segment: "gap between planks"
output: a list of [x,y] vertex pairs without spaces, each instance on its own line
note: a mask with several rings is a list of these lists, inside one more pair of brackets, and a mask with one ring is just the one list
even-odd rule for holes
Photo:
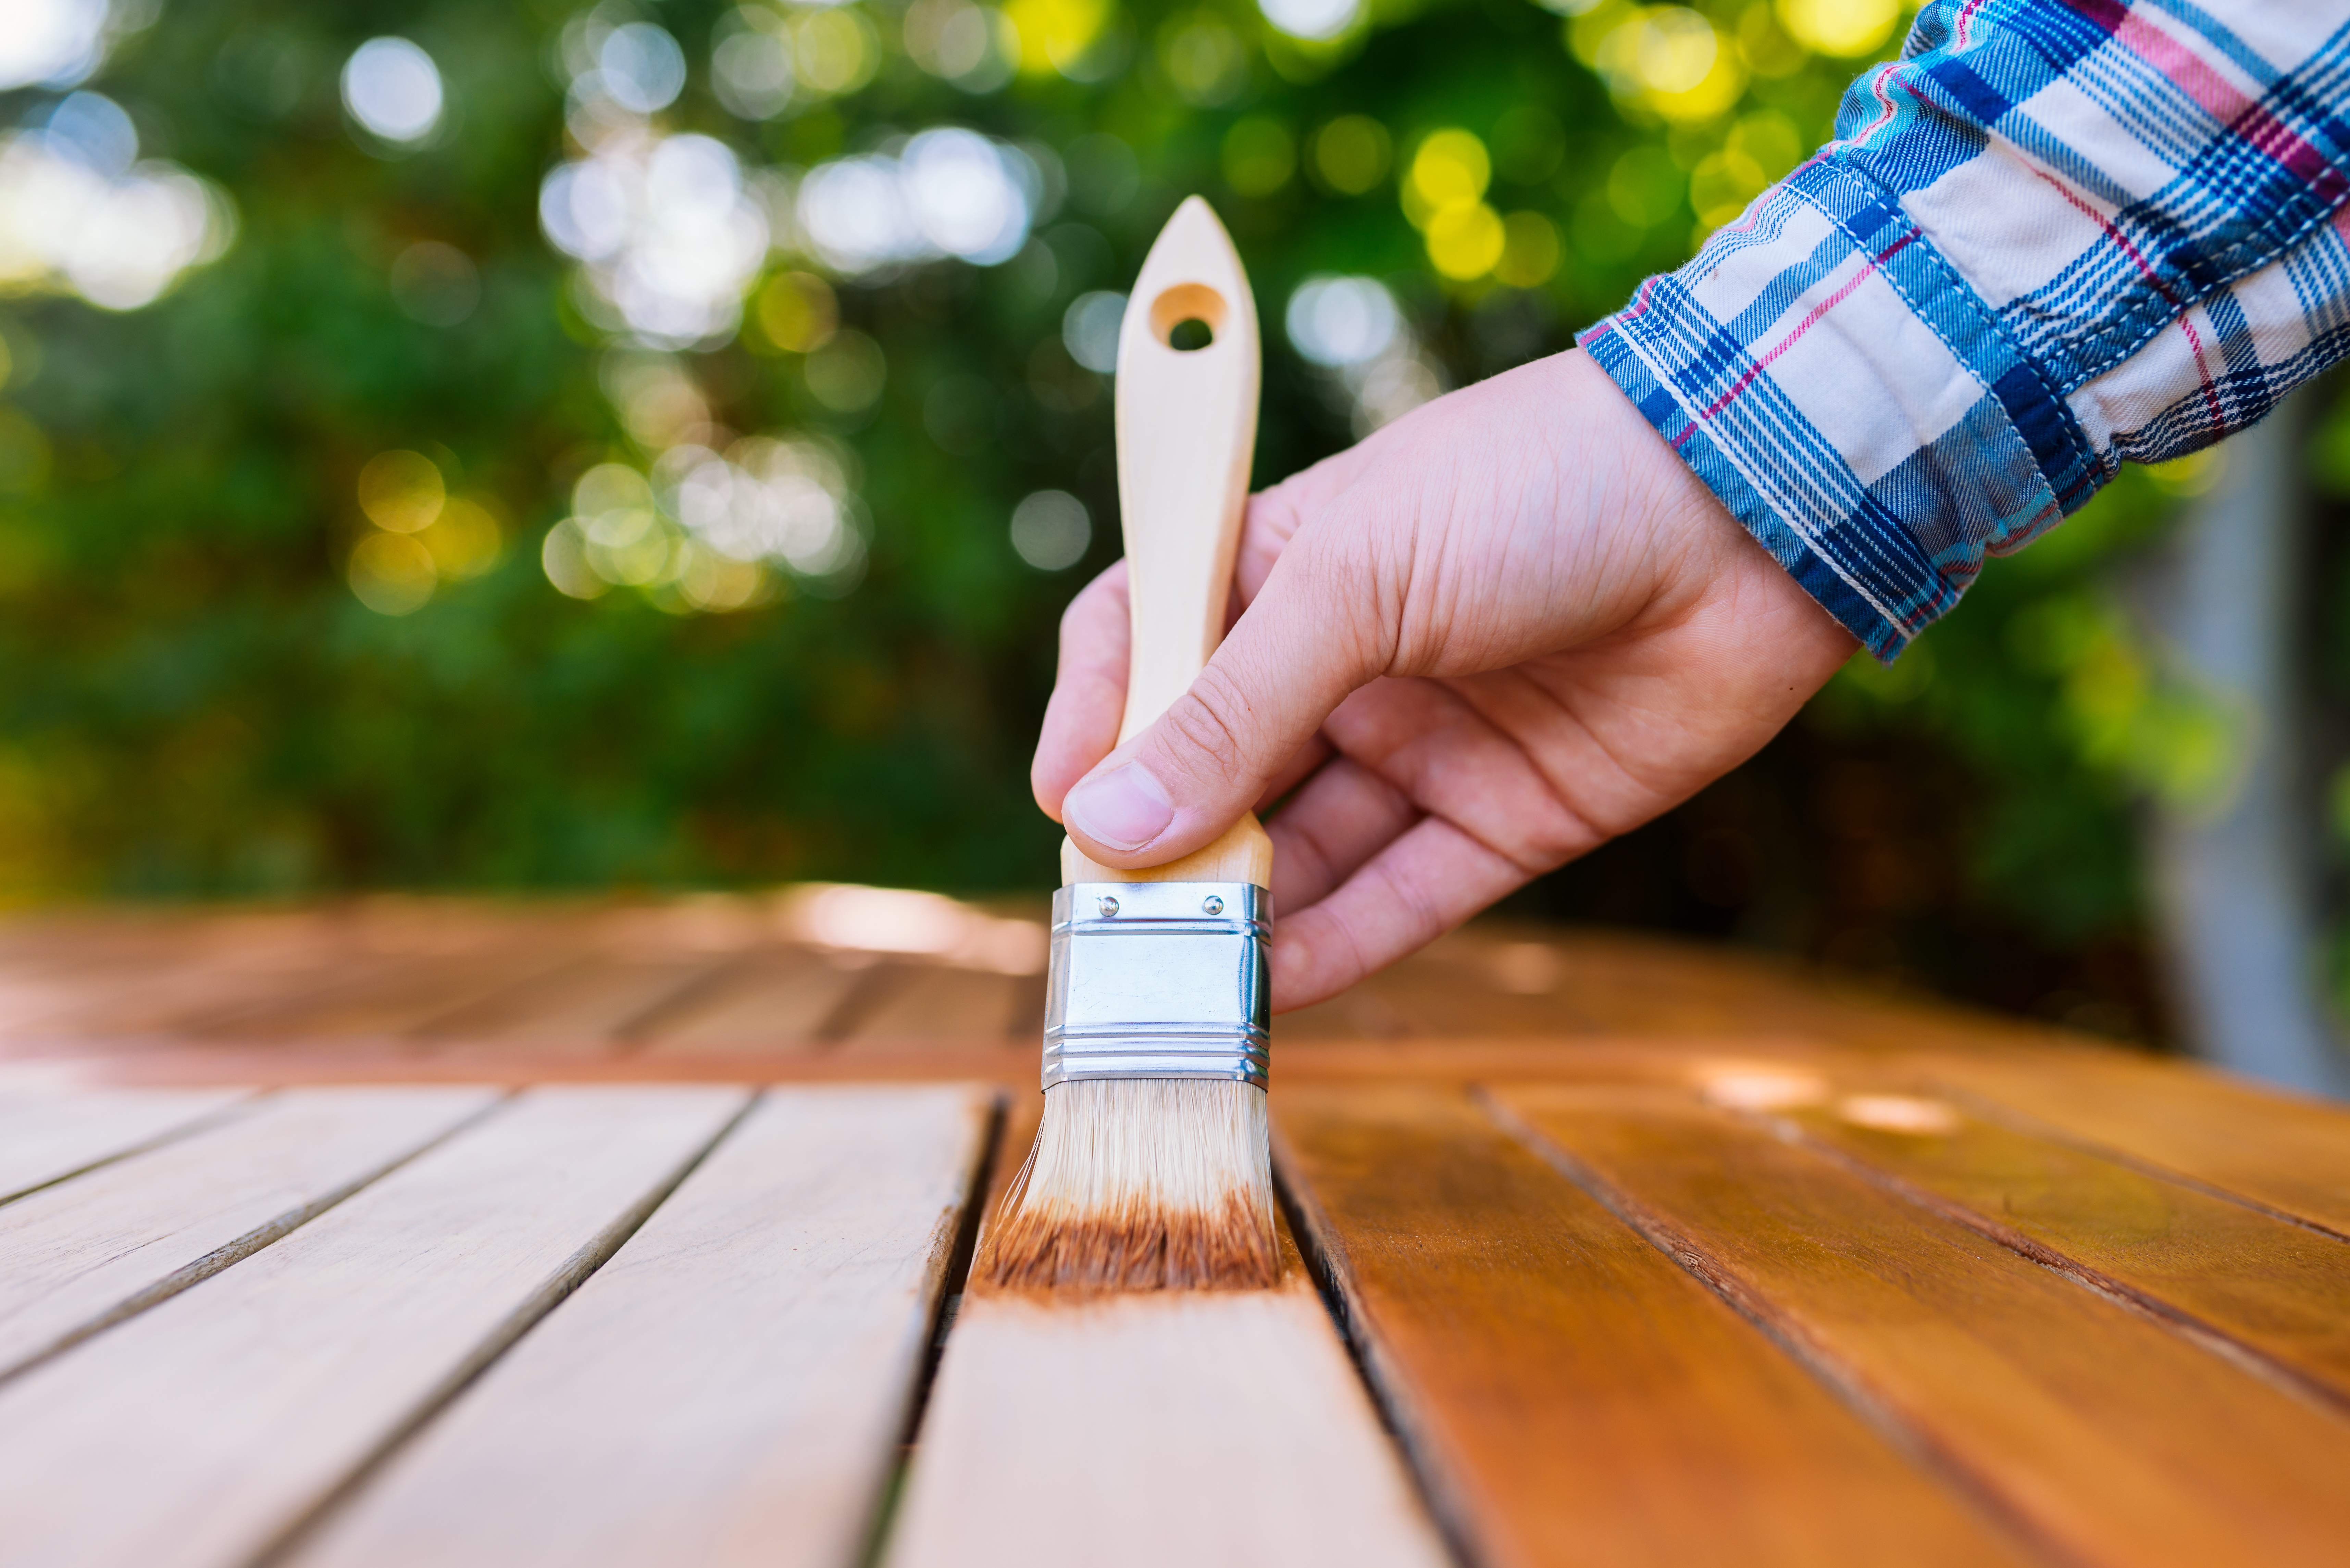
[[2216,1561],[2330,1564],[2350,1527],[2350,1504],[2337,1480],[2350,1455],[2350,1428],[2329,1411],[2283,1394],[2195,1343],[1927,1210],[1920,1210],[1821,1154],[1672,1092],[1614,1085],[1497,1089],[1495,1110],[1538,1151],[1789,1349],[1823,1381],[2061,1561],[2197,1568]]
[[284,1561],[306,1568],[374,1568],[423,1562],[463,1567],[541,1559],[577,1564],[847,1564],[868,1539],[906,1430],[978,1183],[996,1107],[983,1090],[945,1087],[790,1090],[765,1096],[741,1118],[604,1268],[345,1495]]
[[613,1244],[748,1101],[742,1090],[548,1090],[527,1094],[465,1136],[447,1141],[195,1291],[185,1292],[0,1388],[0,1515],[9,1519],[10,1550],[44,1563],[215,1566],[265,1551],[414,1416],[478,1367],[484,1348],[517,1331],[533,1307],[552,1303],[608,1242]]
[[[1353,1568],[1439,1568],[1452,1561],[1406,1463],[1284,1225],[1283,1282],[1270,1292],[1130,1293],[1074,1300],[999,1292],[973,1280],[950,1334],[879,1559],[886,1568],[1061,1568],[1116,1561],[1124,1568],[1347,1562]],[[992,1224],[1002,1189],[1028,1150],[1041,1102],[1032,1096],[1009,1118],[983,1227]]]

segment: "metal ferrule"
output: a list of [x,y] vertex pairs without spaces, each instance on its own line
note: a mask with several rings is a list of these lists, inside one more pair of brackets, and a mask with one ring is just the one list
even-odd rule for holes
[[1269,893],[1246,882],[1081,883],[1061,888],[1055,896],[1043,1063],[1043,1087],[1086,1079],[1211,1078],[1267,1085],[1269,1062],[1267,957],[1271,913]]

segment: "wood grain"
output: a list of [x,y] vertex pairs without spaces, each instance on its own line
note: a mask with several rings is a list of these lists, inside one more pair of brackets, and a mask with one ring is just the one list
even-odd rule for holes
[[807,1049],[866,971],[830,961],[806,950],[778,948],[747,954],[739,961],[708,976],[705,982],[673,998],[660,1013],[637,1026],[644,1044],[631,1054],[655,1062],[672,1055],[728,1052],[748,1054],[776,1054]]
[[1718,1297],[1497,1127],[1457,1092],[1406,1088],[1289,1089],[1273,1096],[1283,1167],[1340,1287],[1357,1340],[1448,1514],[1479,1562],[1506,1568],[1555,1564],[1978,1564],[2024,1561],[1954,1492],[1923,1474]]
[[744,1103],[739,1089],[635,1088],[536,1090],[392,1173],[276,1244],[0,1388],[0,1509],[10,1558],[47,1568],[167,1568],[242,1563],[265,1551],[411,1421],[431,1409],[609,1252]]
[[2263,1088],[2189,1064],[2116,1050],[2036,1050],[1939,1051],[1911,1058],[1912,1070],[1962,1090],[1973,1091],[2066,1133],[2350,1237],[2350,1110]]
[[1841,1095],[1821,1105],[1788,1107],[1780,1119],[2004,1243],[2267,1358],[2327,1391],[2350,1413],[2350,1243],[2067,1144],[1984,1120],[1958,1101],[1929,1095],[1863,1091]]
[[657,1017],[665,1004],[682,999],[728,961],[710,955],[648,958],[596,955],[546,973],[531,975],[429,1019],[415,1031],[421,1038],[476,1049],[485,1046],[565,1047],[598,1055],[624,1048],[638,1020]]
[[[920,1432],[906,1491],[884,1554],[888,1568],[1196,1568],[1331,1563],[1356,1568],[1436,1568],[1450,1559],[1284,1230],[1283,1281],[1274,1291],[1220,1293],[1152,1293],[1074,1302],[978,1290],[964,1296]],[[1028,1095],[1007,1118],[991,1205],[1032,1138],[1042,1097]]]
[[770,1095],[605,1266],[394,1460],[297,1560],[306,1568],[360,1568],[560,1562],[577,1568],[631,1564],[845,1565],[855,1561],[892,1465],[946,1263],[989,1119],[988,1096],[962,1088],[787,1090]]
[[33,1089],[13,1086],[0,1089],[0,1204],[28,1191],[234,1113],[250,1097],[238,1090],[144,1090]]
[[[1030,978],[948,966],[893,964],[876,987],[868,1005],[854,1017],[841,1048],[852,1050],[866,1043],[879,1041],[920,1041],[931,1043],[970,1040],[997,1044],[1012,1037],[1016,1024],[1024,1022],[1022,1005]],[[1034,1044],[1041,1049],[1041,1017]]]
[[494,1091],[455,1088],[344,1089],[289,1090],[261,1102],[249,1113],[28,1196],[0,1210],[0,1376],[187,1286],[286,1234],[493,1103]]
[[1498,1098],[1649,1235],[1792,1346],[1826,1380],[2062,1560],[2148,1568],[2232,1563],[2337,1563],[2350,1528],[2350,1425],[2326,1407],[2262,1381],[2171,1329],[1887,1191],[1839,1163],[1666,1089],[1539,1087],[1510,1088]]

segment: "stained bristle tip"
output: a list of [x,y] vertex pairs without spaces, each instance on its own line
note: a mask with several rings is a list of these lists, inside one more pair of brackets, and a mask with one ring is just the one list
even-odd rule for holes
[[1002,1289],[1076,1291],[1266,1288],[1279,1273],[1264,1091],[1237,1081],[1177,1080],[1090,1080],[1061,1084],[1048,1091],[1035,1144],[1004,1197],[979,1265],[982,1277]]

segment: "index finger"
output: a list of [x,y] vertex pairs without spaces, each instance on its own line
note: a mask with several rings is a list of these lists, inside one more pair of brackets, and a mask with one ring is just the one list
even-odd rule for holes
[[1052,819],[1060,821],[1062,802],[1070,788],[1115,747],[1125,705],[1130,635],[1127,565],[1120,559],[1088,584],[1066,607],[1060,625],[1058,670],[1032,765],[1032,788],[1038,804]]

